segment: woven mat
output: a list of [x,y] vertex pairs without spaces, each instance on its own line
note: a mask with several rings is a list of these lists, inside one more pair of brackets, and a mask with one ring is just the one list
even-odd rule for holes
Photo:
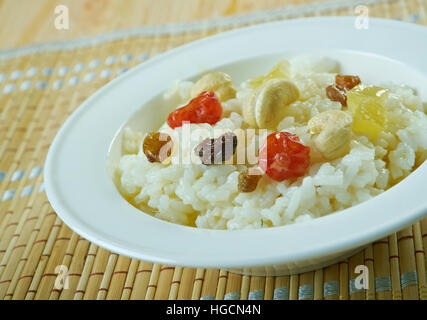
[[[76,107],[96,90],[118,75],[158,53],[211,34],[252,23],[293,17],[321,15],[354,15],[354,1],[345,8],[341,7],[315,8],[316,12],[281,9],[261,13],[248,19],[243,16],[227,18],[226,23],[216,18],[214,25],[208,22],[183,26],[180,33],[136,31],[113,40],[89,41],[85,44],[44,48],[40,47],[6,54],[0,61],[0,299],[395,299],[427,299],[426,276],[427,218],[395,234],[376,242],[349,259],[323,269],[298,275],[278,277],[243,276],[216,269],[197,269],[167,266],[132,259],[112,253],[89,242],[70,230],[57,216],[47,200],[43,186],[43,166],[48,147],[59,128]],[[403,20],[427,25],[427,3],[423,0],[392,1],[367,1],[370,15]],[[354,273],[356,265],[367,265],[369,272],[369,289],[356,289],[354,280],[358,274]],[[60,281],[66,273],[66,283]]]

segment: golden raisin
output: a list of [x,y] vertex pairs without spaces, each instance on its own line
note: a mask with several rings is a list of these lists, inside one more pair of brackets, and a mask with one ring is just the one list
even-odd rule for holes
[[347,106],[347,101],[346,92],[362,82],[358,76],[344,75],[336,75],[335,80],[335,85],[331,85],[326,88],[326,92],[327,96],[330,100],[340,102],[343,107]]
[[145,138],[143,142],[143,151],[147,158],[151,162],[161,162],[170,156],[172,147],[171,138],[168,134],[164,133],[157,132],[153,132],[148,134]]
[[326,94],[327,96],[330,100],[340,102],[342,106],[346,106],[347,104],[346,99],[346,95],[344,91],[339,89],[336,85],[331,85],[326,88]]
[[361,81],[359,77],[358,76],[344,75],[336,75],[335,82],[338,88],[341,89],[350,90],[356,86],[357,85],[361,83]]
[[255,190],[260,179],[261,179],[262,175],[260,174],[249,174],[249,170],[244,170],[246,171],[241,172],[238,177],[238,188],[240,192],[251,192]]

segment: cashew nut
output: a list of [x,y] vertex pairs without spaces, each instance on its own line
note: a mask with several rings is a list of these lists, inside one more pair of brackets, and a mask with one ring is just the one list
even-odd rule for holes
[[222,72],[212,72],[206,74],[197,81],[193,86],[191,92],[191,97],[193,98],[197,96],[202,92],[207,91],[214,91],[220,101],[223,102],[236,97],[236,90],[234,89],[231,77],[227,74]]
[[329,110],[321,113],[309,120],[308,124],[311,134],[316,135],[314,138],[314,144],[317,150],[328,160],[332,160],[340,157],[344,155],[348,152],[352,134],[352,126],[353,120],[351,115],[347,112],[339,110]]
[[271,79],[254,92],[244,107],[244,116],[247,123],[254,127],[269,129],[274,129],[283,117],[286,109],[286,106],[296,101],[299,96],[298,88],[290,81],[282,79]]

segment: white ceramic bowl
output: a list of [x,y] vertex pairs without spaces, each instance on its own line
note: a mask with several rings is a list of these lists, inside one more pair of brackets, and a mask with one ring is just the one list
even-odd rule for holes
[[300,54],[317,54],[331,57],[340,61],[344,73],[356,74],[366,81],[374,83],[389,81],[407,84],[417,89],[423,101],[427,101],[427,40],[427,28],[391,20],[369,19],[369,30],[355,29],[355,17],[333,17],[292,20],[265,24],[231,31],[188,44],[151,59],[108,84],[83,103],[66,122],[53,141],[46,160],[45,175],[46,192],[53,207],[64,222],[83,237],[109,250],[132,257],[163,264],[209,268],[225,268],[233,271],[261,275],[278,275],[308,271],[337,261],[353,253],[362,246],[413,222],[427,213],[427,199],[423,192],[427,175],[427,163],[421,166],[407,178],[386,192],[369,201],[342,211],[308,222],[279,227],[248,231],[223,231],[191,228],[162,221],[139,211],[122,198],[112,182],[107,162],[116,163],[120,154],[120,128],[127,122],[132,127],[145,132],[158,129],[174,106],[164,106],[159,96],[175,79],[190,79],[207,70],[217,69],[227,72],[238,82],[266,71],[280,59]]

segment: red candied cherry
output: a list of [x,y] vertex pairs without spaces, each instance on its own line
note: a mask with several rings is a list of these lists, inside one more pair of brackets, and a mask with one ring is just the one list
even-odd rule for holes
[[203,92],[198,96],[193,99],[186,105],[176,110],[169,114],[167,121],[168,125],[173,129],[179,127],[181,127],[184,121],[192,123],[208,123],[212,125],[216,123],[220,120],[222,113],[222,107],[220,102],[216,96],[214,92],[209,91],[207,92]]
[[271,178],[277,181],[282,181],[286,179],[299,177],[304,175],[310,163],[310,148],[302,144],[298,136],[287,132],[275,132],[267,136],[266,141],[259,150],[259,155],[258,162],[261,169]]

